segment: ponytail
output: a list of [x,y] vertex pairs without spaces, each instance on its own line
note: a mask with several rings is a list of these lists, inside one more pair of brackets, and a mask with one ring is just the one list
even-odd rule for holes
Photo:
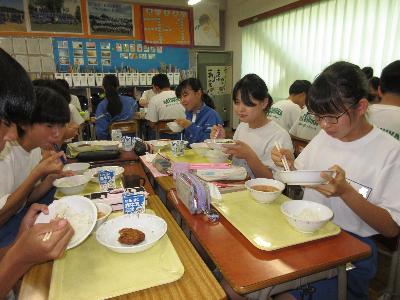
[[117,77],[112,74],[108,74],[104,76],[103,81],[103,85],[108,102],[107,106],[107,110],[110,114],[113,117],[121,113],[122,109],[122,104],[120,99],[118,93],[119,82]]
[[215,110],[215,104],[212,98],[207,94],[203,92],[201,98],[204,103],[209,107]]

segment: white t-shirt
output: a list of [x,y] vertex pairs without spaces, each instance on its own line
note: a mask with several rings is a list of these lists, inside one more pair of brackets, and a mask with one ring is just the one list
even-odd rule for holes
[[76,123],[78,125],[82,125],[80,124],[84,123],[84,120],[75,106],[71,103],[69,104],[70,114],[70,121]]
[[14,143],[7,142],[4,149],[0,154],[0,209],[4,207],[8,198],[25,180],[29,175],[33,169],[42,159],[40,148],[36,148],[29,152],[25,151],[18,143],[12,142]]
[[153,90],[154,89],[150,89],[145,91],[144,91],[141,97],[140,98],[140,104],[144,106],[145,107],[147,107],[150,101],[150,99],[156,95]]
[[321,128],[320,127],[319,125],[315,120],[308,112],[308,111],[307,107],[304,107],[301,112],[300,116],[293,125],[290,130],[289,133],[294,136],[302,139],[309,140],[313,139],[319,132]]
[[[398,198],[400,194],[400,144],[394,139],[375,127],[367,135],[355,141],[349,142],[343,142],[331,137],[322,130],[307,146],[300,154],[295,161],[296,169],[321,170],[326,170],[336,164],[345,170],[348,182],[371,203],[387,210],[395,222],[400,225],[400,202]],[[329,198],[310,188],[306,188],[302,199],[321,203],[331,208],[334,213],[333,222],[342,228],[363,237],[367,237],[378,233],[366,223],[348,207],[340,197],[333,197]]]
[[81,105],[79,99],[76,95],[72,95],[71,93],[70,98],[71,98],[71,102],[70,103],[74,105],[78,111],[82,111]]
[[[257,156],[263,164],[269,167],[274,172],[280,169],[272,162],[271,153],[274,146],[275,146],[274,141],[280,142],[283,148],[290,149],[293,153],[293,146],[289,134],[282,128],[274,122],[270,121],[264,126],[255,129],[249,128],[248,123],[241,122],[238,126],[232,139],[241,141],[249,145],[255,152]],[[254,175],[244,159],[233,158],[233,164],[245,167],[250,177],[254,178]]]
[[381,104],[374,104],[369,107],[367,117],[369,121],[398,140],[400,140],[400,107],[391,105]]
[[146,115],[146,119],[152,122],[157,122],[160,120],[176,119],[180,118],[184,119],[186,118],[185,111],[184,107],[181,105],[180,101],[176,96],[175,91],[170,90],[168,91],[164,91],[158,94],[151,98],[148,106],[148,110]]
[[273,104],[269,111],[268,116],[277,123],[285,129],[289,131],[295,122],[299,117],[301,113],[301,109],[299,105],[288,99],[286,100],[279,101]]

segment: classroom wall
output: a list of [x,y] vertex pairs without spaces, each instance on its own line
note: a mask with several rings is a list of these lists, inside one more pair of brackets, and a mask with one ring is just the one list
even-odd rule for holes
[[[297,1],[295,0],[228,0],[227,2],[225,14],[225,51],[233,51],[233,81],[234,83],[241,78],[242,43],[241,38],[241,29],[238,25],[239,21],[256,15]],[[233,112],[233,128],[236,128],[239,122],[237,117]]]

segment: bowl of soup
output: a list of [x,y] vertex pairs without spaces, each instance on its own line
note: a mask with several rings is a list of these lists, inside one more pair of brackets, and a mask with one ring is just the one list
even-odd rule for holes
[[257,178],[246,181],[245,186],[254,200],[260,203],[271,203],[280,196],[282,192],[286,186],[282,182],[272,179],[261,178]]

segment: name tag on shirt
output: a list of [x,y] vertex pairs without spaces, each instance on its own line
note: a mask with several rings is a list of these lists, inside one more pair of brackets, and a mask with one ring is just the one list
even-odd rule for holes
[[351,180],[347,178],[346,178],[347,180],[352,186],[357,191],[366,199],[369,197],[372,190],[373,189],[369,187],[361,184],[355,181]]

